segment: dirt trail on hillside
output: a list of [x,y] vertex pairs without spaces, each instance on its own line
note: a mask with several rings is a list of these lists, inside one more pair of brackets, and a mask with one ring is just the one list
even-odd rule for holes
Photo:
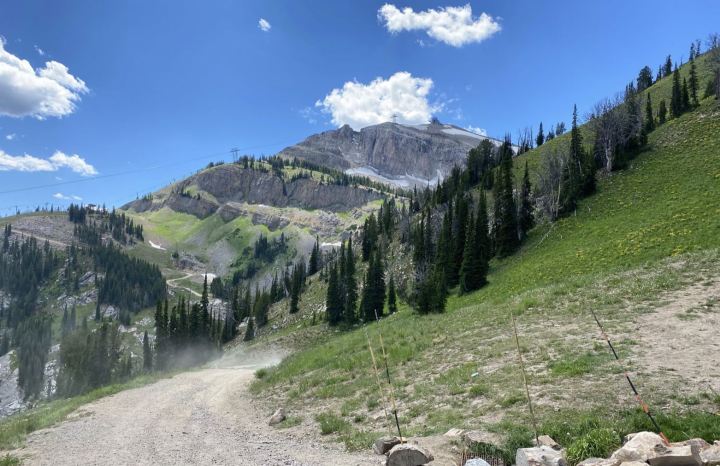
[[[181,374],[145,387],[125,391],[84,406],[70,416],[68,420],[52,428],[33,433],[28,438],[25,448],[12,453],[24,458],[25,464],[59,465],[94,464],[223,464],[283,466],[318,465],[335,465],[342,466],[379,464],[371,455],[345,453],[340,446],[320,443],[314,436],[316,431],[293,429],[293,433],[268,426],[268,414],[260,411],[247,391],[256,368],[277,362],[277,355],[264,355],[249,362],[247,357],[225,358],[215,367]],[[236,365],[240,360],[244,365]]]
[[201,297],[201,294],[195,291],[190,288],[179,285],[176,283],[182,280],[189,279],[196,274],[191,272],[184,276],[172,279],[167,280],[167,285],[173,288],[180,289],[187,291],[193,295],[197,297]]
[[720,351],[720,278],[715,278],[702,281],[685,288],[658,296],[663,304],[650,313],[643,314],[636,319],[635,337],[639,339],[639,346],[641,350],[637,356],[639,367],[651,373],[663,373],[667,377],[674,376],[704,391],[709,388],[720,393],[720,367],[717,362]]

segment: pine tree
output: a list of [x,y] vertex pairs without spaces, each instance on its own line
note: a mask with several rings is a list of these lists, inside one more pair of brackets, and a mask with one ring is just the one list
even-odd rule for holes
[[297,264],[294,269],[292,274],[290,296],[290,307],[289,312],[292,314],[297,313],[299,309],[299,299],[302,286],[302,280],[301,271]]
[[693,106],[697,106],[699,102],[698,99],[698,90],[699,84],[695,65],[694,61],[690,64],[689,86],[690,94],[692,98],[692,102]]
[[328,281],[328,285],[326,299],[326,312],[328,323],[331,325],[337,325],[342,321],[343,301],[340,292],[337,266],[333,264],[330,268]]
[[464,194],[458,192],[454,206],[454,213],[452,216],[452,233],[448,239],[449,241],[450,255],[448,259],[447,280],[449,286],[456,286],[459,282],[459,276],[463,258],[469,207],[467,199]]
[[679,117],[683,112],[683,106],[682,91],[680,81],[680,76],[679,71],[676,67],[673,73],[672,91],[671,95],[670,112],[672,117],[675,118]]
[[517,224],[517,211],[513,193],[512,148],[509,138],[506,138],[500,149],[500,162],[495,201],[495,220],[494,224],[495,252],[500,257],[506,257],[513,253],[519,245],[518,229]]
[[247,324],[245,334],[243,338],[243,341],[250,341],[254,338],[255,334],[254,318],[250,317]]
[[545,141],[545,139],[542,121],[539,126],[538,135],[537,133],[536,142],[537,147],[540,147]]
[[690,95],[689,93],[687,80],[683,77],[682,92],[681,90],[682,102],[682,108],[683,112],[688,110],[691,108]]
[[151,371],[153,367],[152,352],[147,331],[145,331],[143,338],[143,367],[145,371]]
[[201,306],[201,327],[198,331],[198,335],[203,336],[208,336],[210,333],[210,319],[209,306],[208,289],[207,274],[205,274],[200,304]]
[[393,315],[397,310],[396,294],[394,278],[391,274],[388,286],[388,297],[387,301],[388,307],[388,312]]
[[653,83],[652,71],[647,65],[640,70],[637,80],[637,91],[641,92],[651,86]]
[[518,222],[522,239],[526,236],[528,232],[534,225],[534,219],[533,208],[531,198],[531,186],[527,162],[526,160],[522,184],[520,188],[520,196]]
[[666,104],[664,99],[663,98],[660,102],[659,106],[658,115],[658,124],[661,125],[665,123],[667,118],[667,109]]
[[666,77],[671,75],[673,71],[673,65],[672,60],[670,55],[668,55],[666,59],[665,63],[663,67],[663,77]]
[[345,252],[346,257],[345,264],[345,268],[344,287],[345,299],[343,311],[344,315],[344,319],[347,324],[354,324],[356,320],[357,286],[355,274],[355,260],[352,245],[352,238],[348,238],[347,245]]
[[480,253],[476,239],[476,226],[472,212],[468,219],[467,231],[465,243],[465,251],[460,273],[460,292],[467,293],[476,290],[481,286],[479,269],[480,263]]
[[316,241],[311,253],[309,261],[308,271],[308,275],[312,276],[317,273],[320,267],[320,255],[319,238],[320,237],[316,236]]
[[652,107],[651,96],[648,92],[646,102],[645,123],[644,127],[647,134],[655,129],[655,124],[653,111]]

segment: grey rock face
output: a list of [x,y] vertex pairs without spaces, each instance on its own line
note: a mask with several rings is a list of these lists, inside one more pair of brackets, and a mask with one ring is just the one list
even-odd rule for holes
[[[355,131],[346,125],[338,129],[317,134],[309,137],[300,143],[284,149],[278,154],[282,157],[302,159],[320,165],[357,174],[370,175],[375,171],[375,178],[400,186],[424,185],[447,175],[455,165],[463,165],[469,150],[479,145],[482,140],[487,138],[451,125],[433,124],[410,126],[393,123],[383,123]],[[363,168],[369,171],[354,171]],[[490,139],[497,145],[499,141]]]
[[221,209],[221,214],[226,221],[233,218],[234,210],[224,205],[229,202],[245,202],[251,204],[263,204],[276,207],[293,207],[305,209],[320,209],[333,212],[350,210],[382,197],[380,193],[372,190],[332,184],[322,184],[317,180],[306,178],[297,179],[293,181],[284,180],[272,173],[244,168],[237,164],[225,164],[202,171],[184,181],[186,185],[194,185],[213,196],[216,201],[171,193],[163,200],[139,199],[128,204],[122,208],[143,212],[168,207],[175,211],[190,214],[202,219]]

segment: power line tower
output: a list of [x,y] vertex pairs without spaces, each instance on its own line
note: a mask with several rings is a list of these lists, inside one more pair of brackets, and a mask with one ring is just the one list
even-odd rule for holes
[[398,117],[399,119],[399,114],[395,113],[393,113],[392,118],[392,122],[396,124],[397,122]]
[[235,163],[237,162],[239,158],[238,156],[239,150],[237,147],[233,147],[230,151],[233,155],[233,162]]

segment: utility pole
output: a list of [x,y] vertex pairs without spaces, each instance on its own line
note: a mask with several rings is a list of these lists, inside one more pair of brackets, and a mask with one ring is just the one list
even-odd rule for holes
[[235,164],[238,160],[238,156],[239,150],[237,147],[233,147],[230,151],[233,155],[233,161]]

